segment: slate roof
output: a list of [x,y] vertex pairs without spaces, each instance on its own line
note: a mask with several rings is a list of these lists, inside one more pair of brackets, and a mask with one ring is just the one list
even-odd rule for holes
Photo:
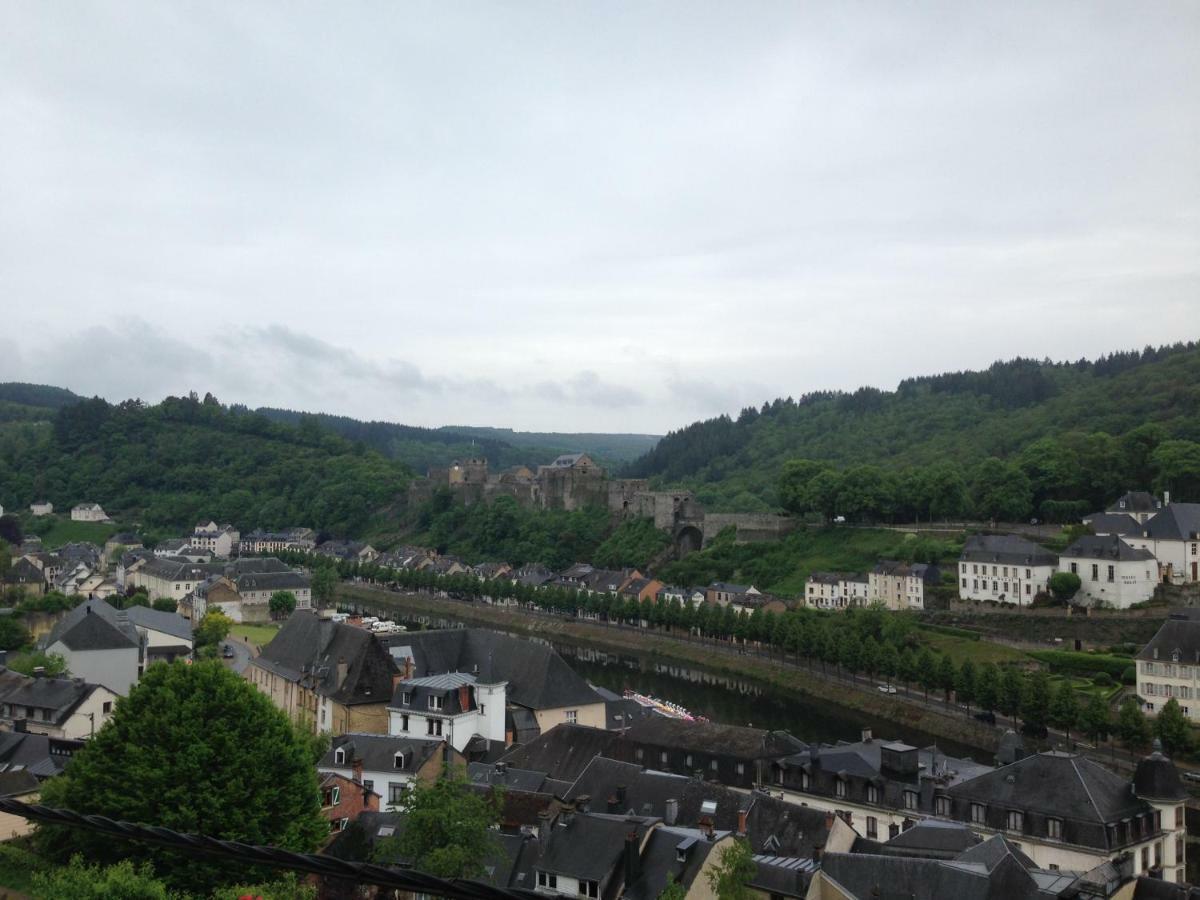
[[1115,501],[1105,510],[1109,513],[1138,513],[1155,512],[1163,508],[1161,499],[1146,491],[1128,491]]
[[499,767],[495,764],[473,762],[468,764],[467,774],[472,783],[484,786],[502,786],[509,791],[534,793],[541,792],[547,779],[546,773],[512,767],[505,765]]
[[[319,694],[344,705],[385,703],[392,697],[392,676],[398,672],[397,666],[376,636],[361,628],[320,618],[314,612],[303,610],[294,612],[273,639],[251,663],[296,683],[302,683]],[[344,660],[348,666],[345,680],[338,686],[338,660]]]
[[235,582],[236,588],[240,594],[249,591],[307,590],[310,586],[310,579],[303,574],[293,571],[279,571],[275,572],[247,573],[237,575]]
[[642,743],[665,747],[679,748],[748,759],[770,759],[804,750],[808,746],[785,732],[722,724],[669,718],[664,716],[653,716],[634,723],[625,733],[625,739],[633,743]]
[[1094,532],[1098,535],[1114,534],[1119,535],[1142,535],[1142,525],[1128,513],[1094,513],[1087,521]]
[[601,699],[582,677],[573,671],[550,646],[488,630],[471,628],[414,632],[380,637],[382,641],[397,659],[404,655],[403,647],[410,647],[416,678],[451,672],[473,673],[480,684],[507,682],[506,701],[531,709],[547,709],[601,703]]
[[439,697],[443,700],[438,711],[445,715],[453,715],[477,709],[474,689],[469,691],[466,706],[463,706],[459,687],[473,688],[476,683],[475,676],[464,673],[453,672],[429,677],[408,679],[396,685],[388,707],[404,711],[425,712],[430,710],[429,697]]
[[0,693],[0,702],[51,711],[53,724],[59,725],[71,715],[73,711],[97,689],[100,685],[85,683],[82,679],[35,677]]
[[931,858],[952,858],[981,843],[982,839],[963,824],[936,819],[923,819],[881,846],[881,852],[887,854],[894,853]]
[[965,542],[960,561],[1023,565],[1034,566],[1057,565],[1058,557],[1048,550],[1017,535],[971,535]]
[[515,747],[501,758],[511,766],[526,769],[546,772],[552,778],[574,782],[595,756],[604,754],[619,737],[616,732],[581,725],[559,724],[530,743]]
[[577,453],[563,454],[559,456],[550,464],[549,468],[570,468],[577,464],[586,454],[582,453]]
[[133,606],[126,611],[131,622],[137,627],[160,632],[185,641],[191,642],[193,638],[193,629],[191,623],[178,614],[153,609],[149,607]]
[[60,640],[71,651],[89,651],[115,649],[139,648],[141,641],[128,615],[123,616],[104,600],[95,599],[86,601],[68,612],[51,633],[44,645],[48,647]]
[[[318,763],[318,769],[350,769],[355,758],[362,759],[364,771],[399,771],[409,774],[415,773],[432,757],[438,753],[444,742],[440,739],[427,739],[399,736],[351,732],[334,737],[328,750]],[[398,751],[405,754],[405,767],[401,770],[394,769],[395,755]],[[345,751],[344,763],[336,763],[336,752],[339,748]]]
[[1200,532],[1200,503],[1171,503],[1147,521],[1143,527],[1143,535],[1152,539],[1181,541],[1196,540]]
[[42,781],[61,773],[73,753],[84,746],[84,742],[53,738],[41,734],[10,732],[0,732],[0,773],[25,769]]
[[1113,561],[1136,561],[1155,560],[1154,555],[1149,550],[1131,547],[1115,534],[1107,535],[1086,535],[1079,538],[1063,551],[1062,558],[1082,558]]
[[[686,888],[693,883],[716,844],[715,840],[710,841],[698,830],[666,826],[660,826],[652,831],[641,854],[639,877],[623,886],[622,897],[628,900],[656,900],[670,879]],[[682,852],[684,861],[678,861]]]
[[38,778],[26,769],[13,770],[15,771],[0,772],[0,797],[8,797],[17,798],[38,791],[40,784]]
[[1187,799],[1189,795],[1180,778],[1178,770],[1162,752],[1156,740],[1154,752],[1139,762],[1136,768],[1133,781],[1135,791],[1137,795],[1146,799],[1166,801],[1182,801]]
[[535,864],[536,869],[586,880],[604,881],[616,868],[624,852],[626,835],[635,832],[639,846],[651,821],[640,818],[599,814],[575,814],[566,825],[556,824],[542,847]]
[[1113,823],[1148,811],[1148,804],[1131,793],[1129,781],[1085,757],[1057,750],[1032,755],[949,788],[948,795],[994,806],[1093,823]]
[[1200,662],[1200,619],[1182,612],[1170,614],[1152,638],[1137,655],[1137,659],[1146,660],[1159,659],[1169,661],[1173,660],[1173,654],[1178,653],[1179,660],[1194,663]]

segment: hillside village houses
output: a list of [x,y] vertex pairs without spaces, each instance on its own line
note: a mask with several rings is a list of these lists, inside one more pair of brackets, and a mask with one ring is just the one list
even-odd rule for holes
[[940,583],[940,571],[936,566],[920,563],[909,564],[890,560],[880,560],[868,576],[868,595],[870,602],[882,603],[888,610],[920,610],[925,608],[926,591]]
[[112,712],[118,695],[104,685],[87,682],[83,677],[47,677],[41,669],[35,669],[32,677],[7,671],[0,661],[0,672],[6,676],[0,683],[0,725],[6,730],[46,735],[55,738],[81,740],[93,736],[105,723]]
[[332,738],[331,745],[318,764],[318,772],[341,775],[380,795],[384,809],[399,809],[403,806],[405,792],[413,782],[433,783],[447,765],[466,766],[466,760],[443,739],[367,733],[347,733]]
[[227,558],[234,554],[239,548],[240,536],[239,531],[230,524],[220,525],[213,521],[196,525],[188,542],[191,546],[201,550],[207,550],[217,557]]
[[1177,700],[1183,712],[1191,721],[1200,723],[1200,610],[1194,609],[1173,610],[1151,640],[1137,655],[1136,672],[1136,694],[1148,712],[1154,713],[1172,697]]
[[965,542],[958,567],[960,597],[965,600],[1001,602],[1021,606],[1029,606],[1037,595],[1048,589],[1049,579],[1058,568],[1058,559],[1056,555],[1022,537],[1015,535],[988,535],[971,535]]
[[1064,550],[1059,560],[1059,570],[1075,574],[1080,578],[1081,586],[1073,600],[1076,604],[1121,609],[1150,600],[1158,582],[1158,565],[1153,554],[1148,550],[1132,547],[1116,535],[1093,536],[1087,535],[1079,538]]
[[54,508],[53,504],[47,501],[36,501],[30,504],[30,513],[35,517],[41,517],[53,514]]
[[86,522],[97,522],[101,523],[110,522],[111,520],[98,503],[80,503],[72,508],[70,515],[71,521]]

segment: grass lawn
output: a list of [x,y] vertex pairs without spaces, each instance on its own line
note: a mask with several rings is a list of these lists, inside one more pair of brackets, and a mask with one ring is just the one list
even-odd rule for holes
[[1029,663],[1034,661],[1029,655],[1018,649],[984,640],[974,640],[920,629],[917,633],[920,641],[932,651],[948,654],[956,666],[969,657],[977,664],[994,663],[1000,664],[1011,663]]
[[231,634],[248,639],[252,643],[263,646],[269,643],[279,630],[279,626],[271,624],[234,624],[231,629]]
[[79,542],[92,542],[102,546],[110,535],[120,530],[118,525],[89,522],[78,522],[70,520],[69,516],[55,516],[48,530],[42,530],[44,520],[38,520],[37,525],[38,530],[28,532],[32,534],[39,534],[46,549],[53,549],[68,543]]
[[1084,700],[1094,695],[1108,701],[1121,689],[1120,685],[1097,686],[1087,679],[1081,678],[1070,678],[1060,675],[1050,675],[1051,689],[1056,689],[1065,680],[1069,680],[1078,695]]

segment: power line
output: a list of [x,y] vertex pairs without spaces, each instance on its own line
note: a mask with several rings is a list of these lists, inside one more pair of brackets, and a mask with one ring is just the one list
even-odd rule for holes
[[28,804],[8,798],[0,798],[0,811],[47,824],[90,830],[107,836],[150,843],[187,854],[199,854],[227,859],[248,865],[304,872],[360,883],[466,900],[545,900],[531,890],[502,888],[469,879],[444,879],[410,869],[343,860],[329,856],[296,852],[277,847],[251,844],[196,834],[180,832],[164,827],[132,823],[35,804]]

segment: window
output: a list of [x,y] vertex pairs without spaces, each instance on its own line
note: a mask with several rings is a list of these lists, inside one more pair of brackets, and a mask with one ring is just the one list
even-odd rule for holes
[[745,775],[745,767],[744,763],[739,762],[736,767],[737,775]]
[[1023,814],[1019,811],[1011,810],[1007,812],[1006,823],[1006,828],[1011,831],[1018,832],[1023,832]]
[[598,886],[598,882],[593,880],[583,880],[579,882],[578,893],[580,897],[594,898],[598,898],[599,894]]
[[1078,564],[1075,562],[1070,562],[1070,570],[1072,574],[1078,575]]
[[364,789],[368,791],[373,791],[373,780],[364,780],[362,783]]
[[967,588],[967,577],[966,579],[965,577],[961,579],[961,585],[963,589]]
[[642,761],[643,757],[643,748],[636,748],[635,753],[635,757],[638,762]]
[[1062,820],[1055,818],[1047,818],[1047,836],[1052,839],[1057,840],[1062,840]]
[[972,803],[970,807],[970,817],[973,824],[983,825],[986,821],[986,807],[982,804]]
[[578,717],[578,710],[567,710],[565,713],[565,719],[568,724],[576,724]]
[[443,707],[444,698],[439,695],[431,695],[428,699],[428,707],[432,710],[441,710]]
[[343,765],[345,762],[345,752],[343,748],[338,748],[334,754],[334,760],[335,764],[339,765]]
[[878,825],[877,818],[872,816],[866,816],[866,837],[869,839],[875,839],[878,835]]
[[404,769],[406,760],[405,755],[402,751],[394,753],[394,768],[399,770]]
[[710,769],[714,772],[718,770],[718,760],[714,758],[710,763]]
[[1031,577],[1031,571],[1028,567],[1025,570],[1025,576],[1024,574],[1025,579],[1030,579]]
[[540,870],[538,872],[538,886],[550,889],[557,889],[557,875]]
[[427,735],[432,736],[442,736],[442,719],[429,719],[427,722]]
[[918,806],[918,794],[914,791],[906,791],[903,792],[903,804],[905,809],[910,810],[916,810]]
[[1175,826],[1174,824],[1175,829],[1180,829],[1184,828],[1184,806],[1178,806],[1175,810]]
[[992,581],[992,589],[993,593],[999,592],[999,581]]
[[331,794],[331,805],[337,806],[340,802],[340,787],[335,785],[332,789]]
[[401,726],[400,730],[405,733],[409,731],[409,714],[401,714]]
[[388,786],[388,803],[391,805],[399,805],[403,803],[405,788],[405,784],[392,782]]
[[685,757],[685,765],[689,767],[693,766],[693,759],[692,754],[688,753]]
[[847,793],[847,785],[845,780],[838,778],[835,782],[835,795],[840,798],[846,797]]
[[866,793],[867,802],[873,804],[879,803],[879,789],[874,785],[868,785]]
[[935,811],[936,815],[946,817],[950,815],[951,809],[951,802],[949,797],[943,796],[939,796],[935,798]]
[[809,790],[811,781],[808,773],[802,771],[800,780],[801,784],[801,790],[805,791]]
[[1091,569],[1091,581],[1099,581],[1099,568],[1098,564],[1092,564]]
[[102,713],[106,715],[111,713],[112,709],[112,701],[105,701],[102,706]]
[[402,693],[402,704],[408,706],[411,702],[411,691],[406,691]]
[[1115,571],[1114,566],[1110,565],[1107,568],[1107,581],[1111,583],[1115,581]]

